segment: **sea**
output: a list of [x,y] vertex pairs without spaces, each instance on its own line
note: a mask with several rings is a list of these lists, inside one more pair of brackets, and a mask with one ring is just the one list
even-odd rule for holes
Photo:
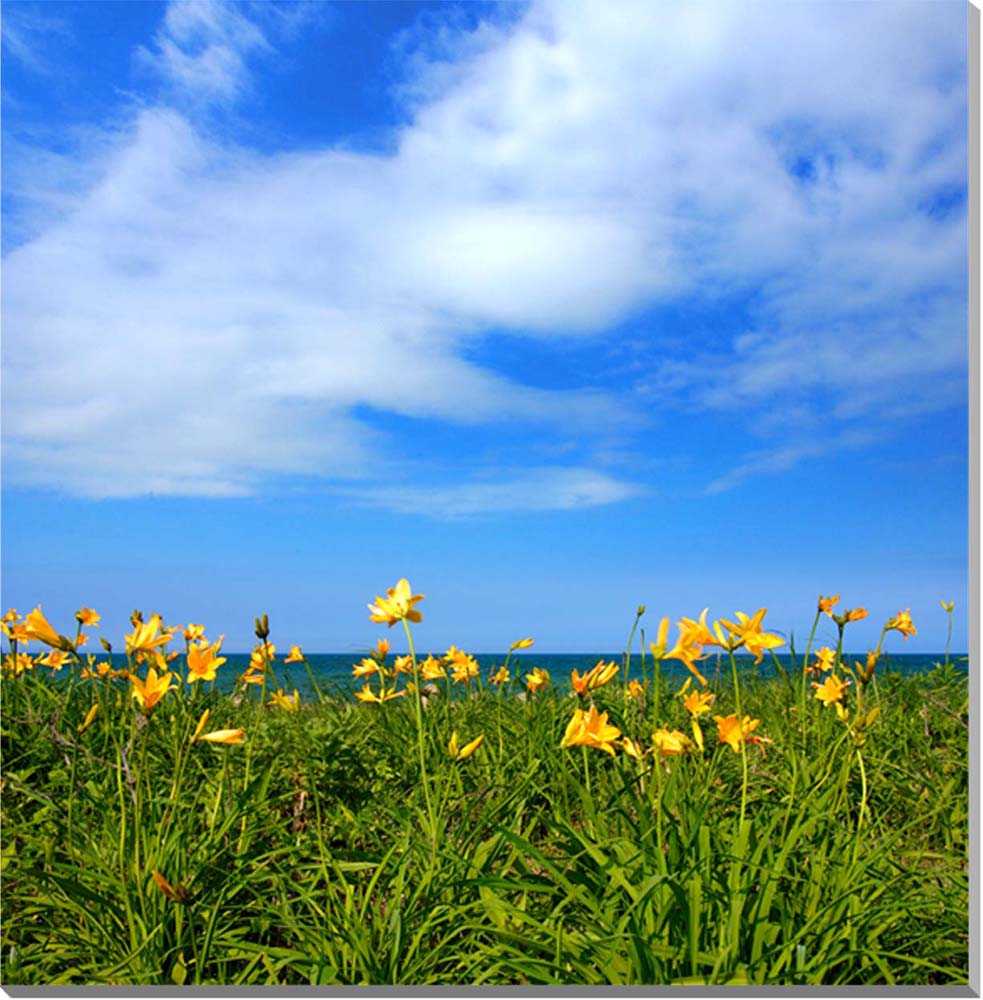
[[[623,653],[514,653],[509,665],[513,681],[520,680],[535,667],[548,670],[553,686],[562,691],[569,690],[572,671],[586,672],[600,661],[623,664]],[[305,653],[314,679],[324,693],[348,697],[365,682],[352,676],[352,667],[368,654],[368,650],[352,653]],[[877,669],[878,677],[890,672],[908,675],[930,671],[945,660],[945,653],[907,654],[882,653]],[[275,679],[267,683],[287,691],[298,690],[303,697],[314,694],[309,675],[303,663],[284,664],[282,655],[278,654],[274,666]],[[711,687],[729,683],[731,678],[729,659],[726,655],[711,655],[698,665]],[[740,676],[748,680],[773,678],[779,672],[768,656],[756,665],[753,657],[737,655],[736,660]],[[217,672],[217,688],[232,688],[237,676],[245,671],[249,662],[249,654],[223,653],[228,662]],[[479,653],[474,655],[480,666],[482,682],[486,682],[492,670],[505,663],[506,653]],[[662,678],[681,684],[690,675],[684,664],[677,660],[663,660],[661,667]],[[629,678],[642,680],[641,656],[634,654],[630,663]],[[968,671],[968,656],[950,653],[950,662],[956,670]],[[776,658],[787,671],[792,672],[791,657],[786,653]],[[863,663],[866,656],[865,652],[844,654],[846,659]],[[646,656],[646,674],[652,676],[652,659]],[[802,669],[802,654],[796,657],[795,672]]]

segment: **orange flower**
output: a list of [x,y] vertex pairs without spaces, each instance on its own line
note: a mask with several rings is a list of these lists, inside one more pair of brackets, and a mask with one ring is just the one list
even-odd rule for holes
[[243,743],[244,730],[240,728],[234,729],[225,729],[213,731],[202,735],[198,737],[199,740],[230,745]]
[[840,595],[834,595],[836,596],[826,597],[820,596],[818,602],[818,610],[832,617],[832,608],[840,601]]
[[291,645],[289,653],[283,662],[287,664],[304,661],[304,656],[301,647],[296,645]]
[[579,695],[584,695],[589,691],[598,689],[609,682],[618,672],[619,667],[611,660],[607,665],[601,660],[590,670],[581,675],[578,670],[574,669],[571,675],[571,685]]
[[842,702],[847,687],[850,683],[849,679],[841,681],[835,674],[830,674],[822,684],[813,681],[813,686],[816,690],[815,697],[823,702],[827,706],[837,702]]
[[489,676],[489,683],[500,685],[509,682],[511,678],[510,672],[504,665],[501,666]]
[[73,646],[70,640],[57,634],[41,612],[41,605],[27,615],[24,623],[27,636],[31,639],[35,639],[55,648],[62,649],[66,651],[71,650]]
[[84,627],[97,626],[102,617],[93,610],[86,607],[84,607],[75,613],[76,620]]
[[752,732],[759,726],[761,720],[753,719],[746,714],[740,723],[735,713],[726,717],[714,716],[718,729],[718,738],[720,742],[728,744],[735,753],[739,753],[742,740],[747,740]]
[[917,631],[912,622],[910,615],[910,609],[906,609],[905,611],[899,612],[886,623],[884,627],[885,630],[897,630],[902,634],[905,641],[907,641],[909,635],[917,635]]
[[226,658],[217,656],[225,636],[223,636],[215,643],[210,645],[203,642],[189,646],[187,656],[188,675],[187,680],[189,684],[197,680],[214,681],[217,668],[226,662]]
[[699,692],[694,690],[685,698],[683,703],[685,708],[694,717],[710,711],[715,696],[711,691]]
[[386,598],[376,596],[376,604],[368,606],[371,613],[370,620],[374,622],[385,623],[390,627],[400,620],[406,620],[417,623],[423,620],[421,613],[414,608],[415,604],[424,599],[424,595],[413,595],[407,579],[403,578],[398,581],[395,588],[388,589]]
[[140,622],[136,624],[132,633],[125,635],[126,651],[127,655],[136,654],[138,661],[143,659],[144,655],[157,647],[165,645],[173,639],[173,634],[168,630],[158,631],[162,626],[162,622],[159,616],[154,614],[148,623]]
[[598,713],[596,707],[592,704],[588,712],[578,709],[574,709],[574,714],[568,725],[560,745],[562,747],[581,745],[593,747],[615,757],[614,743],[621,735],[621,730],[607,722],[608,712]]
[[158,677],[155,667],[151,666],[148,671],[146,682],[133,675],[129,676],[132,687],[131,696],[137,700],[144,714],[149,715],[154,707],[169,690],[176,686],[172,683],[175,676],[170,672],[165,672]]
[[550,683],[550,675],[545,669],[539,668],[533,668],[532,672],[525,675],[526,687],[531,695],[543,689],[546,685]]

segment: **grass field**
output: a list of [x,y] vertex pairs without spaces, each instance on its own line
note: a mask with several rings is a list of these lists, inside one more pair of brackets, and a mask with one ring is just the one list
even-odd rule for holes
[[[968,976],[968,699],[966,673],[946,661],[929,674],[905,677],[884,672],[877,657],[845,664],[837,650],[800,650],[797,669],[766,681],[741,677],[733,652],[770,656],[777,644],[758,615],[715,624],[683,618],[675,647],[661,626],[655,644],[635,646],[633,684],[620,662],[572,679],[547,678],[513,661],[482,677],[468,654],[393,657],[383,645],[359,665],[360,698],[300,698],[282,689],[283,661],[268,622],[258,619],[254,662],[230,695],[214,688],[222,651],[191,626],[168,630],[159,619],[135,620],[122,652],[86,653],[79,640],[99,618],[83,608],[72,636],[60,635],[40,612],[4,619],[10,647],[3,675],[2,979],[5,984],[821,984],[961,984]],[[402,581],[372,606],[375,622],[404,628],[412,650],[419,600]],[[701,668],[708,654],[723,656],[727,684],[707,685]],[[661,661],[673,656],[692,668],[684,687],[661,676]],[[901,612],[886,624],[881,643],[915,632]],[[842,638],[859,611],[837,613],[834,599],[822,599]]]

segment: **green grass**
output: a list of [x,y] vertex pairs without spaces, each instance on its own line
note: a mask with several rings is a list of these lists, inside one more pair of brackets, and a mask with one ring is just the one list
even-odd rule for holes
[[[310,700],[294,713],[216,692],[172,690],[144,720],[123,681],[53,679],[37,669],[3,679],[2,979],[5,984],[964,984],[968,975],[968,700],[965,674],[944,667],[922,677],[879,676],[865,696],[881,713],[859,742],[831,709],[808,696],[802,716],[801,677],[741,682],[741,706],[773,744],[746,747],[746,819],[740,823],[744,757],[721,744],[704,715],[705,752],[642,761],[560,743],[579,699],[550,688],[525,701],[487,687],[451,702],[438,693],[423,711],[423,744],[431,801],[424,799],[414,698],[410,695],[382,705]],[[650,746],[653,698],[641,707],[626,699],[620,678],[594,693],[597,704],[623,732]],[[235,746],[188,742],[205,707],[211,728],[243,727],[247,744]],[[672,686],[662,682],[658,724],[690,732],[690,719]],[[445,749],[454,729],[463,743],[484,733],[482,746],[464,762],[450,760]],[[174,902],[158,886],[151,872],[187,889],[187,901]],[[734,691],[718,688],[714,714],[733,712]],[[86,732],[76,731],[95,702],[101,707]]]

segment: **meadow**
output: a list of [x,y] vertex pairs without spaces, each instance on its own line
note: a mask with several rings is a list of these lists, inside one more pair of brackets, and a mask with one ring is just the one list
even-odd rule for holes
[[[716,621],[682,618],[673,644],[665,618],[647,643],[640,607],[622,657],[560,679],[535,666],[531,639],[519,639],[491,671],[455,647],[434,656],[415,652],[422,598],[403,579],[369,607],[381,637],[372,654],[353,664],[354,698],[324,692],[312,672],[304,698],[286,683],[288,667],[303,674],[310,666],[297,646],[285,653],[265,615],[254,622],[257,641],[249,666],[230,684],[217,684],[228,661],[202,625],[173,625],[135,611],[122,645],[94,651],[100,615],[83,607],[65,635],[38,610],[3,616],[7,643],[2,680],[2,931],[0,975],[4,984],[614,984],[966,984],[968,975],[968,675],[947,654],[932,671],[904,676],[885,668],[886,646],[918,633],[907,611],[886,620],[876,649],[858,659],[843,655],[851,624],[868,613],[821,596],[807,645],[783,664],[774,655],[784,642],[764,624],[765,611]],[[836,623],[838,645],[813,648],[822,615]],[[407,637],[409,655],[393,656],[385,637],[392,626]],[[748,674],[737,653],[776,668],[768,677]],[[664,669],[670,661],[687,667],[682,683]],[[725,667],[708,680],[710,656]]]

